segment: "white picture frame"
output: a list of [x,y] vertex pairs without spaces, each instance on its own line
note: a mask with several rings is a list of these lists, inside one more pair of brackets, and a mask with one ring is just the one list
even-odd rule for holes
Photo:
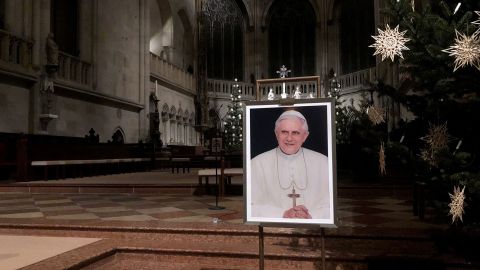
[[[319,99],[296,100],[289,104],[285,102],[273,101],[253,101],[245,103],[244,114],[244,155],[244,207],[245,213],[244,218],[245,224],[266,225],[292,227],[309,225],[325,227],[336,227],[336,167],[335,132],[335,101],[331,99]],[[279,140],[275,132],[275,123],[279,116],[286,110],[294,110],[300,112],[308,124],[308,136],[298,152],[302,151],[302,156],[298,162],[305,164],[305,168],[288,171],[295,177],[296,173],[304,175],[296,184],[294,180],[285,182],[285,167],[282,158],[278,159],[279,155],[284,154],[279,144]],[[281,215],[286,203],[292,200],[292,206],[296,205],[292,197],[298,198],[299,204],[308,207],[311,218],[288,218]],[[295,188],[298,184],[297,191],[290,191],[291,187]],[[321,159],[313,158],[322,155]],[[314,152],[315,157],[308,154]],[[315,196],[323,198],[314,199]]]

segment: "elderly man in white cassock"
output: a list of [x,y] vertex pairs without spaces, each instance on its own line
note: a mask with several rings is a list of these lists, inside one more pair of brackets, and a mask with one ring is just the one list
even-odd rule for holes
[[276,121],[274,130],[279,146],[252,158],[251,165],[252,198],[251,202],[252,216],[257,217],[277,218],[320,219],[329,218],[329,202],[328,159],[325,155],[302,147],[309,134],[307,121],[299,111],[289,110],[282,113]]

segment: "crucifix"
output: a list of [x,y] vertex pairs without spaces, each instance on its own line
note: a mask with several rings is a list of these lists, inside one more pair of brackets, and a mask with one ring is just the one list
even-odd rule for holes
[[[279,75],[280,78],[285,78],[291,71],[286,68],[283,64],[279,71],[276,71]],[[282,85],[282,92],[281,96],[284,100],[287,96],[285,86],[285,82],[283,82]]]
[[296,205],[296,199],[300,197],[300,194],[297,194],[295,191],[294,187],[292,188],[292,192],[293,193],[286,195],[292,199],[293,207],[297,206]]

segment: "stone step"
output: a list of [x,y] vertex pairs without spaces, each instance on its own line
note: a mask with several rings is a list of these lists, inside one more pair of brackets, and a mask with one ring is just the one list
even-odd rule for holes
[[[255,226],[224,224],[180,224],[166,223],[147,226],[122,227],[104,224],[92,225],[64,225],[32,224],[28,226],[8,226],[0,223],[0,233],[104,238],[104,240],[58,256],[25,268],[25,270],[54,269],[48,265],[62,265],[69,269],[187,269],[191,270],[210,269],[258,269],[258,232]],[[326,269],[454,269],[460,265],[464,269],[478,269],[480,264],[472,264],[453,254],[442,254],[436,247],[434,242],[425,232],[404,230],[393,231],[374,228],[353,229],[349,228],[325,229],[325,258]],[[265,269],[322,269],[321,235],[318,230],[275,228],[265,228]],[[164,268],[169,264],[173,268]]]

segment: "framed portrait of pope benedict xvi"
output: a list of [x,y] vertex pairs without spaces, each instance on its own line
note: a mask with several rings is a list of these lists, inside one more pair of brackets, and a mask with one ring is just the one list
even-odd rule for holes
[[293,227],[307,225],[319,225],[323,227],[334,227],[336,219],[336,177],[334,101],[330,99],[310,99],[306,100],[294,100],[288,104],[271,101],[254,101],[245,103],[244,132],[244,157],[245,179],[244,186],[245,220],[246,224],[254,224]]

